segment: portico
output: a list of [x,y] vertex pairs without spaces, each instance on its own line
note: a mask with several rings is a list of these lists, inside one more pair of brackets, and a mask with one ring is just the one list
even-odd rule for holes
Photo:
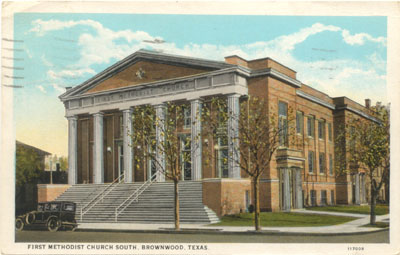
[[[130,134],[135,131],[132,127],[132,109],[137,106],[146,105],[153,105],[157,118],[162,120],[165,116],[165,103],[170,102],[182,102],[188,105],[190,109],[191,165],[191,180],[200,180],[204,177],[202,172],[203,162],[202,158],[203,140],[201,135],[202,125],[200,116],[203,100],[212,97],[221,97],[227,99],[229,118],[227,127],[228,143],[228,151],[233,157],[228,157],[228,178],[240,178],[240,169],[237,163],[237,151],[239,145],[237,139],[233,139],[238,133],[239,98],[248,93],[245,76],[246,72],[237,67],[230,67],[201,74],[192,75],[188,77],[146,83],[90,93],[86,92],[95,87],[96,81],[92,81],[92,87],[88,83],[86,89],[82,88],[72,91],[67,91],[63,98],[66,111],[66,116],[69,122],[69,131],[70,173],[69,184],[84,183],[84,182],[103,183],[110,182],[119,176],[119,172],[116,168],[123,170],[125,182],[144,181],[150,177],[147,170],[134,168],[134,150],[130,143]],[[158,143],[161,138],[161,127],[156,126],[155,139]],[[84,130],[77,130],[83,126],[76,124],[86,118],[89,123]],[[163,152],[156,151],[157,162],[165,162]],[[158,170],[156,179],[159,183],[165,181],[165,176]],[[91,163],[87,163],[87,173],[82,173],[86,160],[91,160]],[[119,140],[122,145],[120,149],[114,145]],[[78,155],[80,155],[80,160],[73,159]],[[155,165],[157,171],[161,165]],[[82,133],[78,140],[78,132]],[[200,60],[196,65],[202,64]],[[150,75],[148,70],[145,75]],[[144,78],[134,77],[139,80]],[[84,150],[86,155],[81,155]],[[227,64],[221,64],[224,68]],[[94,174],[90,177],[90,173]]]

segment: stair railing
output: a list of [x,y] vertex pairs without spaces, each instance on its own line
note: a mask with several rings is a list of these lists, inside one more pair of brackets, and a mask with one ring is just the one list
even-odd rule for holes
[[[150,178],[150,179],[145,182],[137,189],[125,200],[117,207],[115,209],[115,222],[117,222],[118,216],[120,214],[133,202],[136,201],[138,201],[139,196],[153,183],[156,181],[156,178],[155,178],[158,173],[159,172],[155,172]],[[120,211],[119,209],[122,207],[122,208]]]
[[118,185],[124,180],[124,173],[121,174],[121,175],[116,178],[113,182],[106,186],[106,188],[105,188],[91,200],[82,207],[80,209],[80,219],[82,220],[84,215],[100,201],[103,201],[103,198],[107,195]]

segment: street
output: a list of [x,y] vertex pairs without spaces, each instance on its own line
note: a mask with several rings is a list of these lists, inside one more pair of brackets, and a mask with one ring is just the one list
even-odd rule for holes
[[389,230],[379,232],[363,234],[342,235],[328,236],[320,235],[310,236],[295,234],[253,234],[246,233],[240,234],[226,234],[220,233],[212,234],[204,234],[180,233],[176,234],[164,233],[145,233],[123,232],[90,232],[78,231],[74,232],[68,231],[61,231],[53,233],[43,230],[27,230],[20,232],[16,232],[15,239],[16,242],[97,242],[108,243],[117,242],[122,243],[126,242],[133,243],[167,243],[171,242],[182,243],[389,243]]

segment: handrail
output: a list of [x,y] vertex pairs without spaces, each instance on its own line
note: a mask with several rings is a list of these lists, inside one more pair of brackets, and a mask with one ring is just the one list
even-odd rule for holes
[[[121,174],[121,175],[116,178],[113,182],[108,185],[98,194],[84,206],[80,208],[80,217],[81,221],[83,219],[83,215],[87,213],[90,209],[105,197],[105,196],[114,189],[107,190],[112,186],[118,181],[118,182],[117,186],[124,178],[124,173]],[[90,205],[90,206],[88,209],[87,207]],[[101,198],[98,197],[102,196],[101,197]],[[85,211],[83,210],[86,209]]]
[[[138,201],[138,197],[154,182],[156,181],[156,178],[155,178],[158,173],[158,170],[157,172],[153,174],[150,178],[150,179],[145,182],[137,189],[126,199],[117,207],[115,209],[115,222],[117,222],[118,215],[122,213],[134,200]],[[124,206],[125,203],[131,199],[135,194],[135,197],[128,203]],[[123,205],[123,207],[118,213],[118,211]]]

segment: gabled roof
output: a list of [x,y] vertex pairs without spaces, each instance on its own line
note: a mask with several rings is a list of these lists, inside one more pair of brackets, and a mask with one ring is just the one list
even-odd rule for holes
[[93,77],[77,86],[67,91],[58,97],[63,101],[69,97],[75,95],[83,93],[93,87],[100,82],[112,76],[127,67],[140,60],[144,60],[155,61],[162,63],[183,65],[185,66],[196,67],[209,68],[212,70],[217,70],[235,66],[235,65],[228,64],[222,61],[216,61],[197,58],[168,54],[142,49],[130,55],[122,60],[107,68]]

